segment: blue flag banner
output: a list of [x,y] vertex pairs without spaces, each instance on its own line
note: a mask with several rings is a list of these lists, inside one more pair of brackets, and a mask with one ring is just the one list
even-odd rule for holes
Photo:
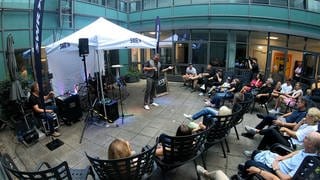
[[156,49],[156,53],[159,53],[160,50],[159,49],[160,33],[160,20],[159,16],[157,16],[155,22],[155,39],[157,40]]
[[39,92],[41,103],[43,106],[44,108],[43,89],[42,75],[41,54],[41,50],[42,30],[42,26],[43,16],[44,4],[45,0],[35,0],[34,3],[33,22],[33,42],[34,54],[35,64],[36,78],[39,85]]

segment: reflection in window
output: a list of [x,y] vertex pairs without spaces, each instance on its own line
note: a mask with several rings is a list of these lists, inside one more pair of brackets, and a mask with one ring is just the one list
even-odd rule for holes
[[165,64],[172,65],[173,61],[172,63],[172,49],[171,47],[169,48],[160,48],[160,53],[161,63]]
[[289,1],[290,3],[290,7],[291,7],[299,9],[305,9],[306,5],[305,4],[306,0],[291,0]]
[[207,60],[207,44],[206,42],[196,41],[197,42],[192,42],[192,63],[197,64],[206,64]]
[[288,6],[288,0],[270,0],[270,4],[272,5],[283,6]]
[[159,0],[158,3],[158,7],[169,7],[173,5],[173,1],[171,0]]
[[314,52],[318,52],[319,54],[320,50],[320,41],[315,39],[308,39],[307,42],[306,50],[309,51]]
[[210,62],[211,62],[215,65],[213,66],[224,67],[225,67],[226,59],[226,43],[223,43],[213,42],[211,43],[210,44]]
[[[209,3],[210,1],[210,0],[192,0],[192,4],[198,4],[205,3]],[[212,2],[212,0],[211,1]]]
[[251,0],[252,3],[263,4],[269,4],[269,0]]
[[141,9],[141,2],[139,1],[135,2],[131,2],[130,5],[130,12],[134,12],[142,10]]
[[216,30],[212,31],[210,37],[212,42],[213,41],[227,41],[227,32],[222,30]]
[[117,9],[117,0],[107,0],[107,6],[108,8]]
[[288,43],[288,48],[291,49],[300,50],[304,50],[305,41],[303,37],[291,36],[289,36]]
[[123,12],[127,12],[127,3],[120,1],[120,11]]
[[175,54],[176,63],[182,63],[187,64],[188,62],[188,57],[189,47],[188,43],[176,43],[175,46],[176,53]]
[[192,30],[191,39],[194,40],[207,40],[209,39],[209,35],[207,30]]
[[175,32],[177,36],[178,34],[178,41],[186,41],[190,39],[190,30],[176,30]]
[[307,9],[311,11],[318,12],[320,12],[320,1],[318,0],[308,0],[307,6],[308,5]]
[[143,9],[152,9],[157,7],[156,4],[156,0],[144,0],[143,3]]
[[174,5],[182,5],[191,4],[191,0],[174,0]]

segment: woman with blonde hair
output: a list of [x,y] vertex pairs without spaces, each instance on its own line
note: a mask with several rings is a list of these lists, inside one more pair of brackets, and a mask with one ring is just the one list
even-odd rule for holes
[[109,146],[108,151],[108,159],[119,159],[129,157],[133,154],[134,154],[128,141],[126,141],[120,138],[116,138]]

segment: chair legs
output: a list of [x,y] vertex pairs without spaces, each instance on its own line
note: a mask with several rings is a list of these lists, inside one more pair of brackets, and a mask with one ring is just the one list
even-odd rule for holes
[[[207,154],[207,151],[204,151],[201,155],[202,163],[204,168],[206,169],[206,165],[205,156]],[[204,154],[205,152],[205,155]]]
[[196,160],[193,161],[194,163],[197,176],[197,179],[200,180],[200,176],[197,170],[197,164]]
[[266,113],[269,114],[269,109],[268,111],[267,103],[265,103],[264,106],[266,110]]
[[225,140],[224,140],[227,148],[227,152],[230,153],[230,149],[226,138]]
[[223,143],[221,140],[220,143],[223,153],[225,159],[226,158],[226,154]]
[[234,128],[238,141],[239,139],[240,141],[239,136],[237,129],[235,124]]
[[254,100],[251,110],[251,114],[252,114],[255,107],[255,102]]

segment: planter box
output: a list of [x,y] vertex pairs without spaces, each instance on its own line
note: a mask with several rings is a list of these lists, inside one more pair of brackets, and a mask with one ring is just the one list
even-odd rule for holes
[[136,76],[126,76],[125,79],[126,83],[132,83],[139,82],[140,81],[140,77]]

